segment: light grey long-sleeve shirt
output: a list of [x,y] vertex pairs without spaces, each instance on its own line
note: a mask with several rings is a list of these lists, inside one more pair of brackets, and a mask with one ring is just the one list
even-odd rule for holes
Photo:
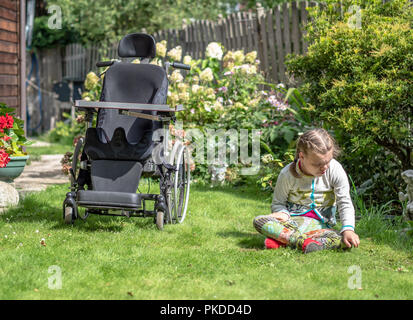
[[274,192],[271,208],[272,212],[284,212],[290,215],[301,215],[313,209],[319,218],[328,225],[332,226],[336,224],[335,215],[335,208],[337,208],[342,226],[341,232],[348,230],[354,230],[355,226],[355,212],[350,195],[350,187],[347,175],[340,163],[332,158],[329,168],[322,176],[318,177],[308,176],[302,173],[297,163],[296,170],[300,178],[294,177],[290,170],[291,163],[282,169],[278,177]]

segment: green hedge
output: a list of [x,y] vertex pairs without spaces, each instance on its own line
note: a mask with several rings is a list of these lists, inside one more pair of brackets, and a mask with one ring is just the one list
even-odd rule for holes
[[[345,152],[344,158],[357,184],[372,182],[371,188],[380,200],[397,199],[397,189],[401,187],[400,176],[401,171],[412,167],[412,145],[411,116],[413,109],[413,37],[412,24],[413,10],[409,0],[396,0],[383,4],[381,0],[358,1],[344,0],[343,14],[339,14],[338,6],[329,0],[325,10],[314,8],[310,9],[311,20],[307,26],[309,46],[307,54],[302,56],[291,56],[287,63],[288,71],[302,83],[301,90],[304,96],[308,99],[313,118],[326,127],[333,129]],[[354,9],[356,5],[360,8],[358,17]]]

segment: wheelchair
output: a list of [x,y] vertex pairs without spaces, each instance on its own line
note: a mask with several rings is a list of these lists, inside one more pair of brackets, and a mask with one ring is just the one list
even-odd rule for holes
[[[74,107],[85,113],[86,125],[85,136],[79,139],[75,147],[69,176],[70,180],[70,189],[63,203],[63,218],[66,224],[73,224],[76,219],[86,220],[91,214],[133,217],[152,217],[158,229],[162,230],[165,224],[181,223],[185,220],[188,205],[191,177],[190,178],[189,150],[178,138],[171,148],[168,142],[170,137],[169,126],[176,119],[175,112],[183,111],[183,106],[172,108],[166,104],[168,89],[168,67],[190,70],[190,66],[180,63],[167,63],[162,67],[148,63],[156,54],[156,41],[151,35],[140,33],[132,33],[122,38],[118,46],[118,57],[123,58],[142,58],[139,64],[117,60],[97,62],[96,67],[106,67],[99,101],[75,100]],[[141,193],[139,189],[140,180],[144,177],[159,179],[159,194]],[[92,125],[96,113],[96,126]]]

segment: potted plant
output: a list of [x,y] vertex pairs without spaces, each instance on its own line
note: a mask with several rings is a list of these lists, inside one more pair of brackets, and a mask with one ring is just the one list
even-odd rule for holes
[[23,121],[14,115],[15,109],[7,107],[4,103],[0,103],[0,181],[11,182],[21,174],[26,164],[26,162],[29,157],[22,147],[31,144],[26,138],[23,125]]

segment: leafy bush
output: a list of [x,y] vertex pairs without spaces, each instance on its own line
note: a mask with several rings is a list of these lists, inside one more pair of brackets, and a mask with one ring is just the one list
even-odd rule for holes
[[48,27],[49,16],[41,16],[35,18],[34,23],[32,47],[37,48],[48,48],[53,47],[57,45],[63,46],[78,41],[78,36],[74,30],[69,27],[66,23],[63,24],[61,29],[52,29]]
[[81,121],[82,115],[77,116],[78,121],[72,121],[71,115],[67,113],[62,114],[67,119],[64,121],[60,121],[56,123],[56,127],[48,132],[48,139],[50,142],[62,144],[70,146],[73,146],[75,137],[80,135],[84,135],[86,129],[84,125]]
[[[384,3],[380,0],[358,1],[344,0],[342,12],[347,12],[351,5],[359,5],[361,9],[361,25],[354,24],[352,13],[341,15],[331,0],[324,11],[315,7],[310,10],[311,22],[307,25],[309,46],[307,55],[293,56],[286,62],[289,72],[302,83],[301,90],[312,110],[312,116],[325,126],[334,130],[341,146],[347,154],[346,163],[353,168],[358,166],[355,180],[359,184],[376,173],[385,174],[385,191],[382,185],[374,185],[375,191],[380,190],[381,200],[395,199],[394,182],[400,181],[400,172],[412,167],[412,141],[410,117],[412,113],[413,97],[411,93],[413,89],[413,32],[411,27],[412,7],[408,0],[397,0]],[[396,164],[398,174],[393,173]],[[362,162],[369,158],[368,163]],[[398,180],[393,180],[398,175]]]
[[[272,157],[272,160],[262,164],[258,179],[258,184],[268,191],[272,188],[271,183],[283,165],[290,162],[295,140],[300,132],[304,130],[309,123],[309,119],[300,107],[305,103],[297,90],[292,89],[288,92],[281,83],[277,85],[266,83],[260,69],[256,51],[245,53],[241,50],[235,51],[228,51],[220,44],[213,42],[208,45],[205,55],[205,59],[194,60],[189,56],[184,57],[183,62],[191,65],[191,70],[184,78],[178,70],[174,70],[171,76],[170,94],[168,102],[173,106],[183,105],[186,110],[177,115],[178,119],[183,121],[186,128],[197,128],[205,133],[208,129],[219,130],[235,130],[239,133],[241,129],[260,129],[261,150],[264,157]],[[231,183],[236,183],[245,178],[239,176],[240,165],[230,165],[227,169],[226,180]],[[207,166],[197,164],[195,174],[202,175],[205,180],[209,178]],[[180,61],[181,55],[169,54],[165,58]],[[179,52],[179,48],[174,48],[175,52]],[[228,144],[227,149],[229,154],[230,147]],[[274,160],[278,165],[273,165]]]

